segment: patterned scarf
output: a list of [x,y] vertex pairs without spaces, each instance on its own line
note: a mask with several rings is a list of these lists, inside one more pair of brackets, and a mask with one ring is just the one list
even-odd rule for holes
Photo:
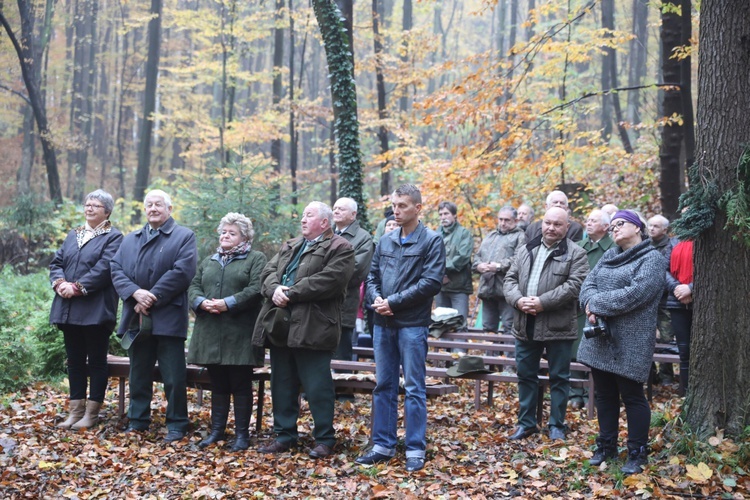
[[79,249],[89,241],[97,236],[108,233],[111,231],[112,226],[110,220],[105,220],[92,230],[87,230],[88,225],[86,224],[75,228],[77,243]]
[[222,266],[225,266],[229,261],[237,256],[245,254],[249,252],[251,247],[251,243],[249,241],[245,241],[228,250],[224,250],[220,245],[217,249],[217,253],[219,254]]

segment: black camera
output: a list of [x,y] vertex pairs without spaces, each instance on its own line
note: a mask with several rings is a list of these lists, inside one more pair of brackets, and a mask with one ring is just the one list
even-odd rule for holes
[[590,324],[583,328],[583,333],[585,337],[589,339],[601,336],[602,337],[607,337],[609,334],[606,322],[603,318],[596,317],[596,323],[592,325]]

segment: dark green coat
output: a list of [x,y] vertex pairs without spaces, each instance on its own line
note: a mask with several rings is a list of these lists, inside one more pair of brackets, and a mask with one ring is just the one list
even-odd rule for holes
[[471,259],[474,247],[473,238],[470,231],[456,222],[448,228],[441,226],[439,232],[443,239],[446,255],[445,270],[447,281],[443,283],[441,291],[448,293],[462,293],[473,294],[472,271],[472,266]]
[[[253,329],[262,304],[261,287],[261,273],[266,264],[266,258],[262,253],[252,250],[247,254],[234,258],[222,267],[218,254],[206,258],[199,266],[188,291],[190,305],[196,315],[195,324],[188,351],[188,362],[199,364],[243,365],[260,366],[264,364],[263,351],[252,346]],[[224,299],[229,307],[228,311],[217,315],[208,313],[198,307],[204,299]]]
[[357,312],[360,301],[360,286],[367,276],[369,272],[371,262],[375,247],[372,240],[372,236],[366,231],[360,227],[359,222],[355,220],[341,235],[345,239],[351,244],[354,249],[355,269],[347,288],[347,294],[342,307],[341,322],[343,328],[354,328],[356,324]]

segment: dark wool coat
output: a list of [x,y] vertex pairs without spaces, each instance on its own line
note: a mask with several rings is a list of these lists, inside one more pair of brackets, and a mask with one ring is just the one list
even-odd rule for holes
[[371,235],[366,231],[360,227],[359,222],[355,220],[340,236],[350,242],[354,249],[355,269],[347,287],[347,291],[342,310],[342,327],[347,328],[354,328],[356,324],[357,312],[360,301],[360,286],[367,276],[370,266],[375,247]]
[[[564,238],[545,261],[538,285],[537,294],[544,310],[535,316],[533,335],[533,341],[571,340],[577,338],[576,315],[577,299],[581,285],[589,270],[585,251],[569,239]],[[514,319],[512,334],[521,341],[529,341],[526,329],[528,315],[519,310],[515,307],[519,299],[527,295],[530,274],[534,259],[533,249],[543,244],[541,235],[520,248],[505,278],[504,287],[505,300],[514,307]]]
[[580,295],[580,305],[585,310],[587,304],[590,312],[606,319],[610,335],[606,337],[582,338],[577,355],[578,361],[594,368],[619,375],[638,382],[644,382],[648,379],[656,338],[655,334],[659,301],[665,285],[666,261],[648,239],[625,251],[617,247],[608,250],[585,280]]
[[[288,347],[335,351],[338,345],[341,332],[341,310],[349,281],[354,271],[354,250],[349,242],[329,230],[323,237],[306,250],[301,257],[293,283],[287,292],[291,314]],[[261,320],[269,309],[274,306],[271,299],[276,288],[281,285],[283,275],[296,252],[305,241],[301,236],[284,242],[279,252],[266,265],[261,276],[262,285],[261,293],[266,298],[256,323],[253,338],[254,346],[266,346],[266,333]]]
[[66,324],[83,326],[100,325],[114,331],[118,305],[117,294],[111,280],[110,269],[110,262],[123,240],[123,236],[119,230],[113,228],[107,233],[101,234],[91,239],[79,249],[77,244],[76,231],[70,231],[62,246],[56,253],[50,265],[50,282],[53,283],[60,278],[70,282],[79,282],[85,289],[88,295],[76,296],[66,300],[55,293],[50,315],[50,323],[58,325]]
[[[253,329],[262,305],[261,286],[261,274],[266,264],[266,257],[260,252],[252,250],[250,252],[233,258],[223,267],[218,253],[202,261],[188,290],[190,305],[196,315],[195,323],[188,350],[187,362],[205,365],[209,364],[262,366],[264,362],[263,351],[252,346]],[[211,314],[199,308],[200,304],[207,299],[224,299],[228,307],[228,311],[218,314]]]
[[149,241],[145,226],[125,236],[121,245],[111,263],[112,280],[119,296],[123,301],[123,312],[117,335],[124,335],[136,315],[134,308],[137,302],[131,296],[139,289],[148,290],[157,297],[157,301],[150,309],[153,335],[173,336],[186,339],[188,327],[188,305],[187,290],[196,272],[197,262],[196,236],[192,231],[179,225],[170,217],[158,230],[157,234]]

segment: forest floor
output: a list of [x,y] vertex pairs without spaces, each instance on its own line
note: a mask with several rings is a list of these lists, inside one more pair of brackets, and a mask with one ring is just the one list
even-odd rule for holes
[[276,456],[260,454],[253,448],[271,438],[271,401],[267,395],[263,431],[259,437],[252,433],[251,450],[235,454],[220,446],[198,449],[197,443],[208,431],[210,394],[199,407],[195,390],[188,391],[192,429],[187,439],[170,445],[163,443],[165,403],[160,391],[153,402],[155,418],[150,431],[139,436],[122,433],[127,421],[117,418],[115,384],[110,385],[100,424],[90,431],[72,432],[54,428],[66,399],[66,388],[41,385],[2,398],[0,413],[0,498],[408,498],[431,499],[454,498],[750,498],[750,479],[736,458],[744,448],[720,435],[711,438],[705,462],[678,453],[678,449],[689,450],[695,442],[669,440],[667,431],[677,419],[681,400],[675,397],[676,385],[656,386],[652,410],[662,424],[651,428],[653,456],[646,473],[625,478],[619,471],[624,459],[624,424],[621,420],[621,458],[617,462],[597,468],[588,465],[598,425],[585,419],[585,409],[568,412],[570,431],[566,442],[552,442],[540,433],[519,444],[505,438],[513,430],[517,407],[514,385],[496,387],[495,407],[474,412],[472,384],[460,380],[461,392],[428,401],[428,460],[424,470],[411,474],[404,470],[403,449],[392,462],[368,468],[353,463],[367,445],[371,396],[358,395],[354,402],[336,402],[336,427],[339,441],[333,457],[317,461],[308,457],[311,421],[305,404],[302,408],[300,449]]

